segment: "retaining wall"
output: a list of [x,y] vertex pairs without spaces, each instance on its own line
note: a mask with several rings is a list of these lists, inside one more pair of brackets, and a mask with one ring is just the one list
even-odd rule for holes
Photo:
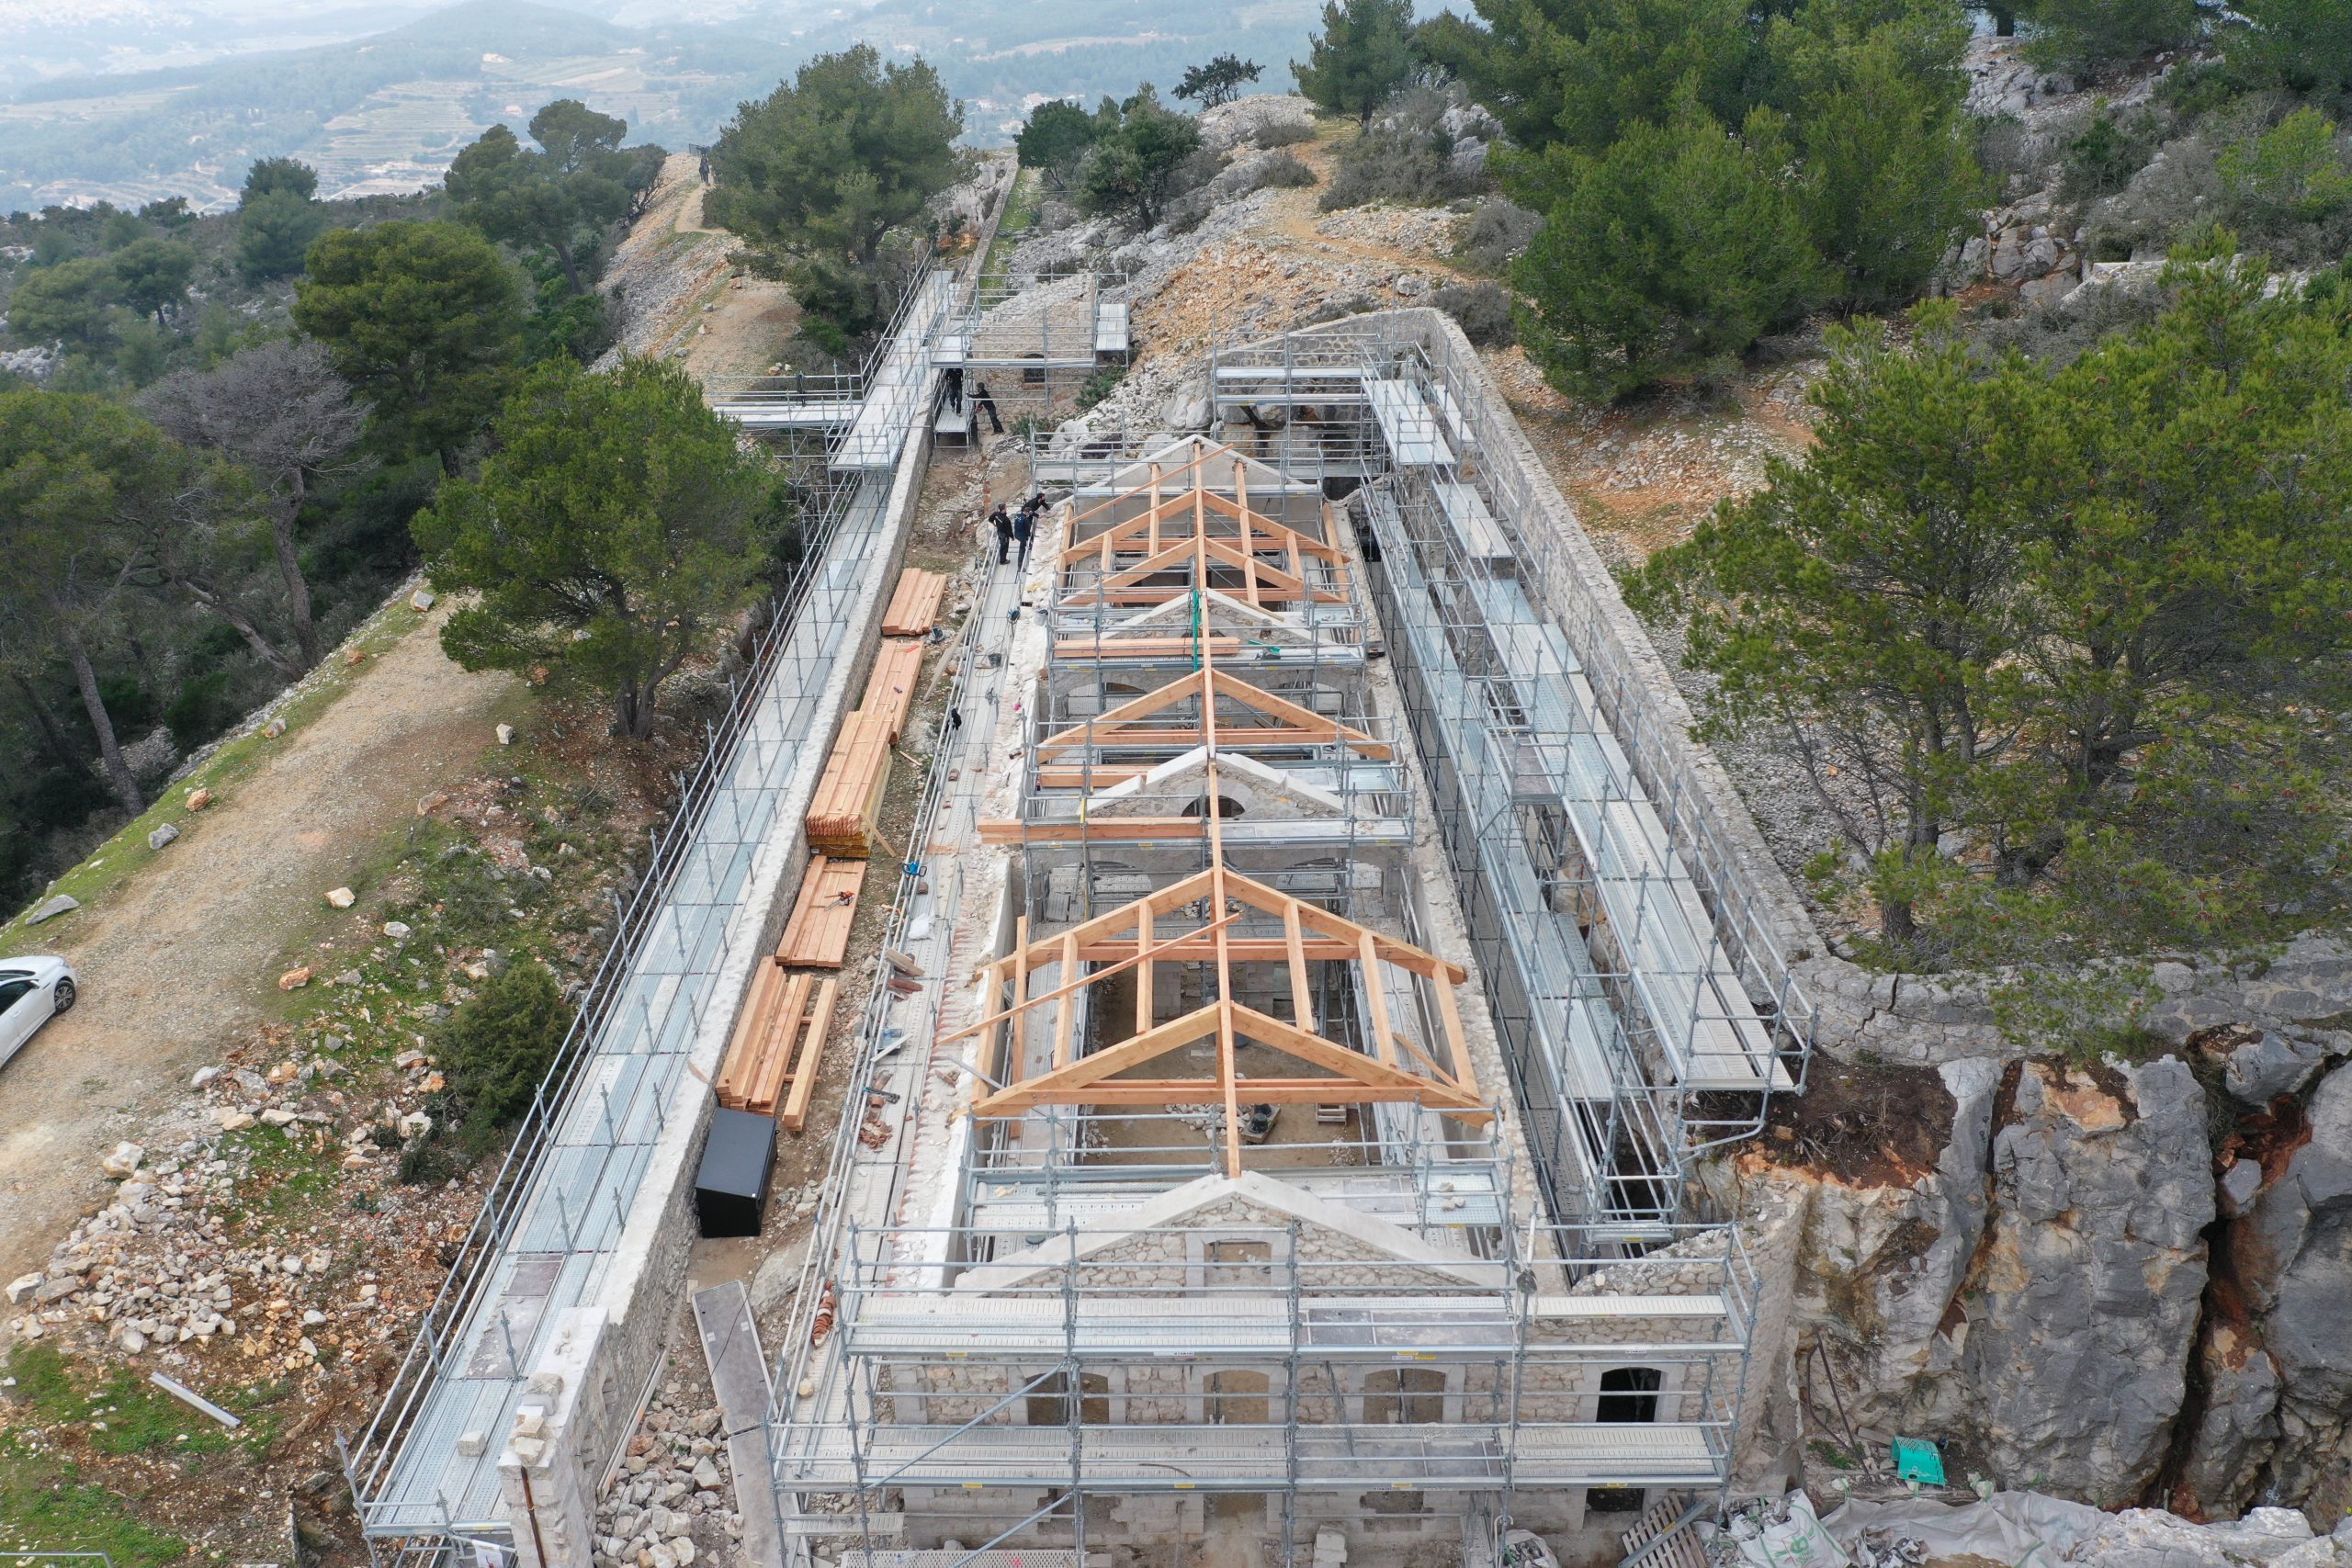
[[[693,1188],[715,1100],[711,1090],[756,963],[776,945],[808,859],[803,820],[832,740],[862,685],[877,649],[881,616],[897,576],[928,466],[929,442],[911,431],[892,477],[876,534],[886,547],[865,549],[855,538],[839,539],[826,570],[857,574],[852,607],[834,647],[833,678],[825,682],[767,838],[755,853],[713,992],[731,1004],[708,1010],[690,1047],[690,1070],[673,1086],[666,1123],[594,1302],[578,1310],[579,1332],[559,1339],[531,1365],[531,1390],[544,1408],[522,1415],[499,1465],[521,1568],[589,1568],[594,1500],[605,1470],[627,1432],[680,1305],[694,1237]],[[922,407],[936,393],[928,379]]]

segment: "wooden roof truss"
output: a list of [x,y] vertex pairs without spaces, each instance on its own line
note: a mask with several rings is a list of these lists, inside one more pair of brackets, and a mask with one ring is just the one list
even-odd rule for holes
[[[996,1030],[1052,1009],[1052,1058],[1044,1070],[990,1089],[972,1108],[976,1118],[1009,1117],[1056,1104],[1148,1108],[1222,1104],[1228,1174],[1241,1173],[1241,1107],[1260,1103],[1415,1103],[1481,1126],[1492,1118],[1467,1055],[1454,988],[1467,977],[1460,966],[1224,867],[1221,859],[1209,869],[1058,934],[1031,942],[1024,919],[1014,953],[984,967],[991,1001],[1011,983],[1012,1002],[941,1042],[987,1034],[994,1043],[981,1072],[1000,1083],[1010,1054]],[[1316,1032],[1307,965],[1312,961],[1354,962],[1363,966],[1371,1051],[1363,1052]],[[1075,1027],[1080,992],[1130,967],[1136,969],[1136,1026],[1130,1037],[1089,1054],[1078,1054]],[[1444,1038],[1442,1050],[1426,1047],[1391,1018],[1382,964],[1392,964],[1430,982]],[[1155,965],[1167,962],[1211,966],[1215,1000],[1169,1021],[1150,1018]],[[1287,1021],[1234,998],[1233,964],[1284,964],[1298,1017]],[[1217,1043],[1215,1077],[1145,1077],[1130,1075],[1204,1039]],[[1242,1077],[1237,1067],[1238,1045],[1245,1039],[1271,1048],[1306,1069],[1280,1077]],[[1253,913],[1280,920],[1280,938],[1236,935],[1233,928]],[[1207,918],[1164,935],[1154,926],[1194,905],[1205,907]],[[1030,976],[1058,964],[1059,985],[1031,995]]]
[[[1228,696],[1282,722],[1286,739],[1341,743],[1385,759],[1389,746],[1232,677],[1210,661],[1196,672],[1037,744],[1040,759],[1112,734],[1135,737],[1134,723],[1189,697],[1200,701],[1197,729],[1149,731],[1153,743],[1197,744],[1205,750],[1207,868],[1125,906],[1034,943],[1023,916],[1012,953],[985,967],[991,1003],[1011,982],[1011,1005],[942,1040],[943,1043],[1020,1023],[1036,1008],[1054,1007],[1051,1060],[1043,1072],[1007,1083],[1004,1045],[993,1043],[980,1071],[994,1088],[973,1107],[976,1117],[1008,1117],[1046,1105],[1171,1106],[1222,1103],[1228,1173],[1240,1173],[1242,1104],[1413,1102],[1480,1125],[1491,1118],[1470,1065],[1453,987],[1467,979],[1462,967],[1229,869],[1225,860],[1217,768],[1220,745],[1265,730],[1220,730],[1215,697]],[[1368,1006],[1369,1055],[1315,1032],[1308,962],[1359,963]],[[1128,967],[1136,968],[1135,1032],[1128,1038],[1081,1056],[1074,1040],[1078,993]],[[1430,983],[1444,1039],[1442,1051],[1426,1048],[1397,1029],[1390,1014],[1382,964],[1395,965]],[[1214,1001],[1170,1021],[1151,1019],[1154,964],[1174,962],[1207,965]],[[1234,964],[1285,964],[1296,1018],[1287,1022],[1235,999]],[[1123,1076],[1206,1038],[1217,1043],[1215,1077],[1135,1077]],[[1243,1078],[1236,1066],[1240,1040],[1269,1047],[1317,1075]],[[1280,920],[1281,938],[1234,934],[1233,927],[1252,912]],[[1161,937],[1153,926],[1196,905],[1207,912],[1195,926]],[[1059,965],[1060,984],[1042,995],[1029,995],[1029,976],[1046,965]]]
[[1232,496],[1206,489],[1204,468],[1189,487],[1163,495],[1168,479],[1199,469],[1229,447],[1198,457],[1171,473],[1152,463],[1148,485],[1072,515],[1068,533],[1074,535],[1080,524],[1141,494],[1144,511],[1059,552],[1058,562],[1065,571],[1093,565],[1100,575],[1059,598],[1062,608],[1158,604],[1216,587],[1256,608],[1351,604],[1340,552],[1326,542],[1249,509],[1246,459],[1232,454]]
[[[1041,774],[1035,782],[1048,787],[1046,764],[1069,751],[1163,749],[1175,752],[1216,742],[1239,752],[1257,748],[1342,747],[1372,761],[1390,761],[1395,747],[1363,730],[1262,689],[1219,667],[1213,658],[1204,658],[1201,668],[1174,678],[1156,689],[1038,739],[1033,749]],[[1161,725],[1144,722],[1180,705],[1188,705],[1192,716]],[[1086,770],[1095,784],[1114,782],[1121,769]],[[1238,725],[1230,717],[1232,708],[1242,709],[1261,722]]]

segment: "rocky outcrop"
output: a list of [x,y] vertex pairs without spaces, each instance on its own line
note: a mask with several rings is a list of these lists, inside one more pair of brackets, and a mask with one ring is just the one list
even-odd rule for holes
[[2185,1063],[2170,1057],[2116,1076],[2024,1063],[2016,1078],[2014,1116],[1995,1136],[1992,1153],[1992,1217],[1962,1306],[1965,1345],[1962,1367],[1990,1462],[1998,1473],[2036,1486],[2064,1474],[2070,1490],[2102,1506],[2132,1502],[2157,1472],[2186,1396],[2187,1350],[2194,1339],[2208,1272],[2205,1230],[2216,1214],[2202,1090]]
[[1934,1169],[1907,1187],[1793,1179],[1776,1169],[1767,1181],[1792,1199],[1802,1217],[1796,1289],[1796,1316],[1830,1359],[1830,1371],[1853,1418],[1863,1426],[1905,1431],[1947,1429],[1965,1418],[1955,1343],[1945,1324],[1981,1241],[1987,1213],[1986,1172],[2001,1067],[1988,1059],[1948,1063],[1939,1073],[1954,1101],[1952,1134]]
[[[2232,1518],[2260,1504],[2293,1505],[2328,1529],[2352,1502],[2352,1067],[2282,1045],[2272,1031],[2245,1023],[2202,1033],[2188,1053],[2136,1066],[1960,1059],[1939,1069],[1951,1105],[1951,1133],[1931,1166],[1873,1178],[1745,1156],[1747,1184],[1802,1214],[1792,1276],[1799,1352],[1812,1373],[1826,1355],[1829,1387],[1805,1377],[1816,1418],[1836,1420],[1832,1393],[1867,1441],[1925,1432],[1955,1440],[1961,1461],[2002,1482],[2110,1506],[2160,1501],[2193,1518]],[[2250,977],[2267,1007],[2309,1010],[2308,963],[2278,981]],[[2246,1095],[2277,1089],[2258,1108]]]
[[2265,1179],[2247,1213],[2224,1229],[2225,1262],[2246,1321],[2226,1324],[2228,1347],[2241,1364],[2228,1387],[2241,1404],[2257,1410],[2275,1402],[2275,1419],[2248,1422],[2245,1432],[2222,1432],[2198,1451],[2208,1474],[2245,1475],[2267,1465],[2269,1492],[2340,1515],[2351,1500],[2352,1425],[2352,1067],[2340,1067],[2321,1080],[2306,1109],[2270,1113],[2268,1145],[2239,1156],[2258,1160]]
[[[2352,1053],[2352,948],[2335,937],[2306,934],[2267,958],[2217,957],[2154,963],[2150,998],[2138,1022],[2167,1045],[2204,1050],[2228,1032],[2230,1054],[2249,1043],[2258,1047],[2233,1064],[2227,1087],[2233,1097],[2256,1106],[2286,1089],[2269,1087],[2276,1081],[2301,1088],[2326,1060]],[[1819,953],[1794,964],[1817,1010],[1815,1042],[1825,1053],[1841,1060],[1871,1059],[1929,1065],[1979,1055],[2015,1058],[2030,1053],[2010,1040],[1996,1019],[1993,995],[2018,976],[2004,972],[1901,976],[1870,971],[1842,958]]]
[[1313,134],[1313,105],[1301,96],[1271,94],[1247,96],[1202,111],[1197,119],[1203,146],[1222,152],[1244,146],[1264,145],[1271,132],[1275,141],[1303,139]]

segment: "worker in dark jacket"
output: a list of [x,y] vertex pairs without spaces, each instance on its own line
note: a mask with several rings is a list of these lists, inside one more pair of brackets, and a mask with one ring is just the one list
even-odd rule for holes
[[1012,520],[1012,536],[1018,546],[1018,566],[1024,570],[1030,552],[1035,529],[1036,514],[1025,504]]
[[994,530],[1000,551],[998,563],[1002,564],[1010,559],[1010,547],[1014,536],[1014,525],[1002,502],[999,502],[989,515],[989,520]]

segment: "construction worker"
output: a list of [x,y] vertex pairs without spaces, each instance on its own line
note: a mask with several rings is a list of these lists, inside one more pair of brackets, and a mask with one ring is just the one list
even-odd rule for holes
[[981,412],[986,414],[996,434],[1003,434],[1005,427],[999,414],[996,403],[984,380],[974,383],[972,393],[975,423]]
[[1018,569],[1024,570],[1031,548],[1036,514],[1025,504],[1012,519],[1012,536],[1018,546]]
[[999,547],[999,565],[1010,560],[1010,547],[1014,536],[1014,525],[1002,502],[998,502],[989,515],[989,521],[994,530]]

